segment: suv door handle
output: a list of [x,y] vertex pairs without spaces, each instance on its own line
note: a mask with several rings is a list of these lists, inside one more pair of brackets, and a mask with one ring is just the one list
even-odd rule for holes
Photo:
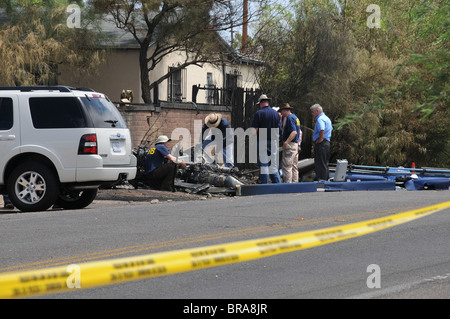
[[16,138],[16,136],[14,135],[0,135],[0,141],[15,140]]

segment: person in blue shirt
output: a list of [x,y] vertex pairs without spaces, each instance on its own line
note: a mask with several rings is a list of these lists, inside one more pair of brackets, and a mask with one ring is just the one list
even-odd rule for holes
[[297,116],[292,113],[293,108],[287,103],[284,103],[279,109],[282,115],[285,120],[285,124],[283,128],[282,137],[282,160],[283,182],[286,183],[298,183],[298,158],[299,148],[300,126],[300,122]]
[[262,184],[269,184],[269,176],[272,183],[279,183],[281,182],[278,170],[278,154],[279,140],[280,118],[277,111],[270,107],[270,103],[271,99],[267,97],[264,93],[260,97],[258,102],[260,109],[255,113],[251,127],[255,129],[257,136],[257,158],[260,169],[260,180]]
[[316,122],[313,135],[314,147],[314,159],[316,176],[316,180],[329,180],[329,171],[328,166],[330,154],[330,143],[333,127],[330,119],[323,112],[323,108],[319,104],[315,104],[310,107],[312,116],[316,119]]
[[[210,113],[205,119],[205,123],[202,128],[202,133],[201,138],[204,138],[204,133],[209,130],[213,134],[205,138],[202,144],[202,148],[204,149],[208,146],[216,145],[216,153],[221,150],[223,157],[223,162],[225,165],[225,167],[234,167],[234,132],[231,128],[231,126],[226,118],[219,113]],[[216,138],[221,138],[222,143],[216,140]]]
[[154,147],[150,148],[145,157],[145,170],[148,179],[151,185],[161,190],[170,191],[175,191],[174,182],[177,170],[177,164],[181,165],[183,168],[186,167],[186,163],[182,161],[178,161],[169,151],[168,144],[171,140],[166,135],[160,135],[157,139]]

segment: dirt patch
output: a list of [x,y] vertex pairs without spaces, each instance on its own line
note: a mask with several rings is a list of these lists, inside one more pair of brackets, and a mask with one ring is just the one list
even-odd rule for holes
[[207,198],[211,198],[211,196],[206,195],[190,194],[182,191],[172,192],[148,189],[126,189],[116,188],[114,189],[100,189],[96,198],[97,201],[101,200],[118,201],[140,201],[144,202],[146,201],[150,202],[155,199],[159,201],[166,201],[170,200],[175,201],[203,200]]

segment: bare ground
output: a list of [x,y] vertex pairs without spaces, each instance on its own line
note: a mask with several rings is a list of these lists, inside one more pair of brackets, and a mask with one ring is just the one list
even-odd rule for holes
[[211,197],[211,196],[206,195],[190,194],[182,191],[172,192],[149,189],[123,189],[117,188],[115,189],[100,189],[97,196],[96,201],[108,200],[109,201],[126,201],[130,202],[134,201],[147,202],[145,201],[151,202],[152,200],[165,201],[181,201],[198,200],[202,200]]

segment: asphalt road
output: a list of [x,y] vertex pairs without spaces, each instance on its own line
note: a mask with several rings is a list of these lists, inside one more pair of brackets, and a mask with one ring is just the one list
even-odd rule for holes
[[[96,201],[87,209],[75,211],[54,210],[32,213],[10,213],[0,210],[0,272],[46,267],[182,249],[324,228],[371,219],[449,201],[450,191],[383,191],[327,192],[239,197],[190,201],[172,201],[153,204],[146,202],[120,202]],[[413,298],[450,298],[450,209],[414,221],[364,236],[305,250],[301,250],[267,258],[166,276],[88,289],[75,289],[69,292],[42,296],[37,298],[71,298],[182,299],[187,302],[197,299],[242,299]],[[368,288],[368,278],[372,275],[371,264],[378,268],[380,287]]]

